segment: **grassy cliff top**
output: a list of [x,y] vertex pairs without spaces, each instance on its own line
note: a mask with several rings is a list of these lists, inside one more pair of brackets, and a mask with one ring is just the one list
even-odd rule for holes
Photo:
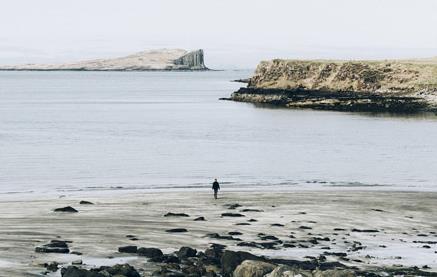
[[298,89],[333,91],[346,91],[403,95],[429,94],[433,96],[437,96],[437,58],[431,58],[429,59],[405,60],[387,60],[379,61],[375,60],[363,61],[327,60],[283,60],[277,59],[269,61],[264,61],[259,64],[254,75],[250,80],[249,87],[262,88],[291,89]]

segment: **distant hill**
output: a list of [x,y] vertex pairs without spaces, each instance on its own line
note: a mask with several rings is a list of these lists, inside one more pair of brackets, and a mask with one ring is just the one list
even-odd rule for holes
[[150,50],[136,53],[128,56],[110,59],[100,59],[61,64],[29,64],[6,66],[0,65],[0,70],[23,71],[137,71],[170,70],[208,70],[204,63],[204,54],[202,49],[189,52],[182,49],[160,49],[156,50]]

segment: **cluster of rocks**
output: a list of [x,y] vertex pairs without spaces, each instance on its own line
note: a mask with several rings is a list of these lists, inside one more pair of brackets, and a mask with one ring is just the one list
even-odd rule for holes
[[[296,271],[298,269],[304,270],[310,272],[317,270],[323,273],[323,270],[334,269],[339,273],[348,268],[344,265],[337,262],[328,262],[316,259],[309,261],[271,259],[266,257],[254,255],[248,252],[226,250],[226,246],[219,244],[212,244],[204,251],[199,251],[190,247],[181,247],[179,250],[169,254],[164,254],[159,248],[148,248],[133,246],[124,246],[119,248],[119,252],[134,254],[141,256],[147,257],[149,262],[160,263],[160,268],[153,273],[153,276],[173,277],[176,276],[233,276],[237,277],[254,276],[263,276],[268,273],[275,271],[272,276],[287,276],[282,274],[286,269],[291,268]],[[332,276],[320,274],[316,276]],[[281,270],[276,268],[282,265]],[[337,275],[340,276],[350,276],[348,275]],[[308,277],[313,275],[304,275]]]
[[113,277],[111,276],[118,277],[139,277],[141,276],[136,269],[132,266],[128,264],[124,264],[120,265],[116,265],[111,267],[103,266],[98,268],[88,269],[80,268],[76,266],[69,266],[61,269],[61,276],[64,277]]
[[42,253],[69,253],[70,251],[68,245],[68,243],[71,243],[71,241],[59,240],[51,240],[50,242],[41,246],[39,246],[35,248],[35,252]]
[[[436,276],[435,274],[423,271],[416,267],[395,269],[387,268],[364,271],[354,267],[350,267],[338,262],[327,262],[324,256],[304,261],[285,259],[278,259],[255,255],[248,252],[227,250],[225,245],[212,243],[204,252],[185,246],[174,252],[165,255],[159,248],[148,247],[126,246],[119,247],[118,252],[132,254],[147,258],[147,262],[156,264],[159,268],[153,272],[151,276],[170,277],[199,277],[203,276],[208,277],[321,277],[345,277],[362,276],[367,277],[398,276]],[[91,269],[75,264],[62,267],[56,262],[44,264],[48,271],[60,271],[62,277],[139,277],[144,275],[139,273],[144,270],[139,271],[129,264],[122,264],[111,266],[103,266]],[[46,246],[62,248],[66,245],[61,241],[53,241]]]

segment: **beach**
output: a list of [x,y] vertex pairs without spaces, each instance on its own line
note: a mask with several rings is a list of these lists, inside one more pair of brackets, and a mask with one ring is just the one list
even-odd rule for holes
[[[81,192],[45,195],[14,195],[0,198],[0,239],[0,271],[3,276],[38,276],[46,270],[42,264],[57,261],[62,268],[80,259],[85,267],[130,263],[148,277],[159,265],[133,254],[119,253],[118,248],[124,246],[157,247],[167,254],[185,245],[203,251],[212,243],[224,244],[229,250],[239,250],[274,258],[307,260],[324,253],[328,261],[338,261],[345,265],[364,269],[392,267],[418,267],[430,272],[437,272],[437,222],[437,213],[435,209],[437,193],[429,192],[396,192],[347,190],[341,191],[257,191],[243,190],[223,191],[215,201],[210,190],[143,191]],[[51,253],[36,253],[34,249],[55,239],[68,240],[70,254]],[[72,206],[78,213],[54,212],[55,208]],[[280,239],[281,243],[262,246],[256,244]],[[169,233],[167,229],[184,228],[187,232]],[[237,246],[243,242],[256,243],[249,246]],[[47,276],[61,276],[58,272],[49,272]],[[86,200],[93,204],[78,204]],[[276,236],[263,240],[262,236]],[[230,212],[235,216],[222,216]],[[75,255],[70,252],[78,252],[83,255]],[[204,221],[194,219],[204,217]],[[229,232],[236,234],[229,236]]]

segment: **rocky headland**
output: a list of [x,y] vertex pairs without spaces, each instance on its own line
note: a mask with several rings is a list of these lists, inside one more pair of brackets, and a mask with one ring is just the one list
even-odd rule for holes
[[19,71],[143,71],[166,70],[171,71],[175,70],[186,71],[191,71],[208,70],[204,63],[204,53],[201,49],[189,52],[182,49],[159,49],[140,52],[124,57],[109,59],[100,59],[62,64],[31,64],[4,66],[0,65],[0,70]]
[[324,110],[377,112],[395,112],[405,113],[429,111],[433,112],[437,111],[437,59],[411,60],[358,61],[310,60],[276,60],[264,61],[259,64],[254,74],[248,81],[247,88],[242,88],[231,95],[230,100],[255,103],[268,104],[291,108],[306,108]]

